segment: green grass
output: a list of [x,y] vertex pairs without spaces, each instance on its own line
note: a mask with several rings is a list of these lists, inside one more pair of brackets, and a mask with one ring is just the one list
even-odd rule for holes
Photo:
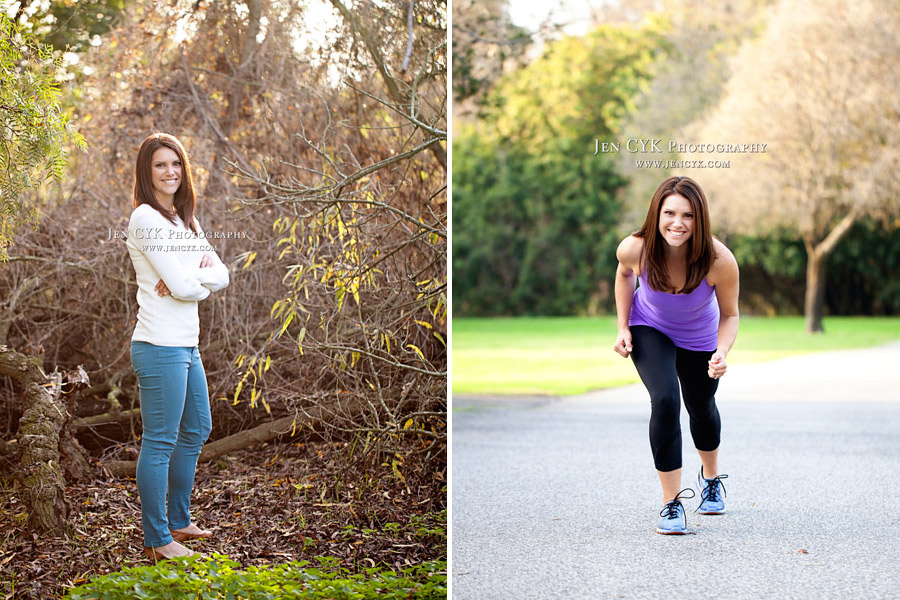
[[[639,381],[630,359],[624,359],[612,350],[616,335],[615,316],[593,318],[570,317],[512,318],[454,318],[452,328],[452,394],[537,394],[570,395]],[[804,332],[804,317],[742,317],[737,341],[728,358],[729,364],[766,361],[798,354],[830,350],[872,347],[900,339],[900,318],[868,317],[831,317],[824,319],[825,334],[811,335]]]

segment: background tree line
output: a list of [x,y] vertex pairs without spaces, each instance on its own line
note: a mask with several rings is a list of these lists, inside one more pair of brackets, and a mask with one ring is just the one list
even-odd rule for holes
[[[662,3],[612,4],[589,33],[546,41],[539,58],[521,67],[508,53],[506,68],[455,70],[455,99],[472,110],[454,125],[454,310],[456,315],[595,314],[614,310],[611,286],[616,242],[640,226],[654,188],[670,174],[690,174],[707,189],[717,235],[735,251],[742,267],[742,303],[744,312],[762,314],[806,314],[809,331],[822,330],[822,314],[896,314],[900,309],[897,269],[899,257],[895,166],[899,143],[893,121],[898,116],[896,103],[883,99],[900,78],[891,55],[899,49],[889,31],[898,21],[897,6],[873,0],[855,11],[846,3],[723,2],[714,6],[690,0],[673,0]],[[631,139],[769,143],[766,155],[594,154],[594,140],[622,142]],[[673,172],[635,167],[635,159],[732,159],[732,168]],[[473,42],[505,48],[521,37],[502,6],[496,6],[498,28]],[[470,73],[478,74],[477,85],[465,84]]]

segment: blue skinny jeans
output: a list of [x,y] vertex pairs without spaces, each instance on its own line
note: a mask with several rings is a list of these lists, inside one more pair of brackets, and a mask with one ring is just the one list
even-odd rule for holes
[[211,433],[211,416],[206,377],[198,347],[167,347],[134,340],[131,344],[131,359],[138,378],[143,434],[136,476],[138,490],[141,502],[144,543],[146,547],[161,547],[173,541],[170,530],[187,527],[191,523],[190,500],[197,461],[203,444]]

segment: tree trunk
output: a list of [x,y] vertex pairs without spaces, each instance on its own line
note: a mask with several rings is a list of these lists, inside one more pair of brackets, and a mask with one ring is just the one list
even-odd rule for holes
[[94,471],[86,457],[86,451],[72,434],[68,427],[64,427],[61,432],[59,447],[60,456],[65,475],[66,481],[72,481],[77,482],[88,481],[94,477]]
[[60,431],[59,450],[62,464],[67,481],[87,481],[93,477],[94,471],[86,457],[86,452],[74,436],[70,427],[76,410],[76,405],[79,391],[86,389],[90,384],[88,375],[80,364],[76,370],[64,374],[64,383],[62,387],[62,397],[65,401],[66,413],[66,418]]
[[827,258],[833,251],[842,238],[846,235],[861,213],[861,209],[855,205],[850,210],[832,230],[817,244],[813,236],[804,234],[803,238],[808,257],[804,311],[806,319],[806,332],[811,333],[823,333],[824,294],[825,290]]
[[[365,26],[357,15],[358,10],[350,10],[341,0],[331,0],[332,5],[341,13],[343,17],[360,36],[384,83],[390,96],[398,106],[408,105],[410,99],[406,93],[400,90],[395,79],[390,73],[384,58],[377,43],[378,35],[383,33],[373,31]],[[447,162],[446,151],[440,143],[431,144],[428,148],[445,171],[447,170]]]
[[[70,414],[61,395],[84,385],[88,378],[80,365],[75,373],[65,375],[56,371],[49,376],[43,371],[41,358],[22,354],[0,344],[0,375],[7,375],[19,381],[23,387],[23,413],[20,419],[15,450],[21,452],[20,469],[17,475],[20,485],[21,500],[27,511],[29,525],[33,531],[60,535],[68,530],[69,507],[65,497],[65,486],[60,457],[60,440]],[[73,474],[84,476],[90,472],[90,467],[72,437],[65,446]],[[7,450],[14,450],[7,443]]]
[[14,455],[18,452],[17,442],[16,444],[15,441],[11,442],[0,439],[0,457],[6,457]]
[[226,137],[230,138],[233,131],[240,119],[240,114],[247,86],[245,79],[252,79],[245,77],[246,72],[252,68],[251,64],[258,45],[257,38],[261,30],[261,21],[263,16],[264,4],[263,0],[247,0],[248,14],[248,24],[242,36],[241,49],[236,69],[232,75],[234,79],[231,92],[229,96],[227,113],[222,124],[223,131]]
[[67,413],[64,403],[59,400],[61,384],[60,373],[44,379],[50,384],[33,381],[27,383],[23,398],[24,412],[20,420],[18,434],[19,443],[22,447],[21,469],[19,475],[22,500],[28,511],[29,526],[35,531],[61,535],[66,531],[69,507],[65,497],[65,483],[60,465],[59,444],[60,431],[65,422]]
[[823,322],[824,298],[826,275],[825,268],[827,257],[821,256],[814,249],[808,252],[804,313],[807,333],[824,333]]

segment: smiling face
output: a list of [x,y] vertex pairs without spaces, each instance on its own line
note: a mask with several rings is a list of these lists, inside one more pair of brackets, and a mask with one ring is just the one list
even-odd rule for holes
[[182,178],[182,164],[178,154],[168,147],[161,147],[154,151],[151,160],[151,181],[154,194],[161,203],[171,206],[176,192],[181,184]]
[[691,202],[679,194],[671,194],[665,198],[660,208],[658,229],[660,234],[669,245],[675,247],[682,247],[691,237],[694,230],[694,220],[695,216]]

